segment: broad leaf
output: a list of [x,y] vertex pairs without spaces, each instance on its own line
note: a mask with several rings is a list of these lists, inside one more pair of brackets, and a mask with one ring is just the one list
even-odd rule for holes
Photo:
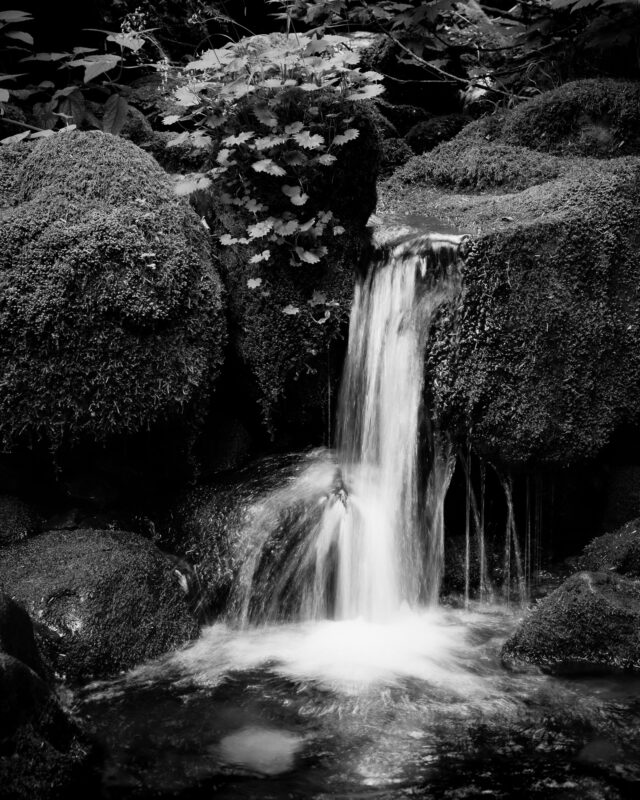
[[[262,284],[262,278],[251,278],[247,280],[247,285],[249,289],[254,289],[259,288]],[[263,254],[259,254],[250,258],[250,263],[255,263],[259,261],[263,260]],[[266,258],[270,256],[270,251],[267,250],[262,252],[269,254]]]
[[330,154],[325,154],[318,157],[318,163],[325,166],[329,166],[337,160],[336,157]]
[[5,37],[24,42],[24,43],[32,46],[34,44],[34,40],[32,35],[26,32],[22,31],[9,31],[4,34]]
[[21,141],[25,139],[30,136],[30,131],[26,131],[10,136],[0,140],[0,144],[5,145],[13,144]]
[[287,315],[296,315],[300,313],[300,312],[299,308],[291,304],[289,304],[282,309],[282,313],[286,314]]
[[114,135],[118,135],[124,126],[129,112],[129,104],[121,95],[113,94],[108,99],[104,105],[103,124],[103,131]]
[[245,131],[235,135],[231,135],[227,137],[222,140],[223,144],[231,146],[242,144],[248,141],[255,136],[254,131]]

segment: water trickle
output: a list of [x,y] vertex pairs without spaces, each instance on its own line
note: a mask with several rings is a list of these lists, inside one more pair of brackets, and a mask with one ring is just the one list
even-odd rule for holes
[[351,315],[348,349],[339,401],[335,458],[328,455],[320,456],[271,497],[251,521],[252,541],[244,561],[237,603],[241,620],[276,621],[285,617],[387,620],[404,606],[437,601],[443,563],[444,499],[453,473],[454,457],[449,443],[436,431],[432,431],[423,407],[424,355],[435,312],[461,288],[457,262],[462,236],[430,234],[409,238],[389,248],[357,279]]

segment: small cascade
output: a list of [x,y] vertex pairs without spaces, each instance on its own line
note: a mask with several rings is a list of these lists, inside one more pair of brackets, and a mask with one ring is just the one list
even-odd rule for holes
[[530,584],[526,580],[524,571],[520,545],[515,520],[513,497],[513,488],[511,478],[502,476],[500,480],[503,488],[507,510],[507,515],[505,531],[504,568],[504,579],[503,590],[506,602],[510,605],[515,590],[515,595],[519,603],[523,605],[528,601],[529,588]]
[[348,349],[339,399],[335,455],[318,455],[256,511],[249,522],[251,543],[243,561],[234,608],[241,622],[331,618],[385,621],[403,607],[437,601],[444,558],[444,501],[456,460],[447,438],[432,429],[423,405],[424,356],[435,312],[460,290],[458,251],[464,236],[430,234],[410,237],[386,249],[357,281],[351,315]]

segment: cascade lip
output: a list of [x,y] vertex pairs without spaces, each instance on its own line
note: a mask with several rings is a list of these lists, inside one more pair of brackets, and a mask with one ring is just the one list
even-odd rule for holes
[[470,238],[470,234],[456,228],[450,224],[435,217],[416,213],[401,214],[378,216],[374,213],[369,219],[368,225],[371,229],[373,246],[377,249],[389,249],[416,239],[428,240],[433,246],[439,244],[459,247]]

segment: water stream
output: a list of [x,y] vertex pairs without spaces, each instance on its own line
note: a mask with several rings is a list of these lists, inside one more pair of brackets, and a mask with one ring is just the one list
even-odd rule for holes
[[[434,313],[461,288],[457,259],[460,236],[431,234],[411,238],[389,247],[356,283],[347,356],[339,405],[336,448],[307,454],[289,479],[248,507],[240,540],[239,571],[227,618],[205,629],[196,643],[114,680],[85,687],[77,694],[78,709],[97,728],[109,757],[103,786],[106,798],[337,798],[472,797],[591,798],[633,796],[640,744],[631,733],[640,721],[637,679],[563,681],[537,673],[511,674],[500,665],[499,648],[515,623],[522,606],[510,602],[512,584],[524,597],[526,580],[538,556],[528,527],[523,567],[508,476],[501,479],[507,507],[505,545],[506,603],[496,606],[485,555],[485,465],[479,466],[479,493],[474,491],[472,453],[465,453],[466,489],[464,606],[457,609],[438,607],[444,548],[444,502],[456,462],[451,446],[423,409],[423,358]],[[471,596],[469,564],[473,538],[479,558],[478,603]],[[604,761],[588,754],[605,753]]]

